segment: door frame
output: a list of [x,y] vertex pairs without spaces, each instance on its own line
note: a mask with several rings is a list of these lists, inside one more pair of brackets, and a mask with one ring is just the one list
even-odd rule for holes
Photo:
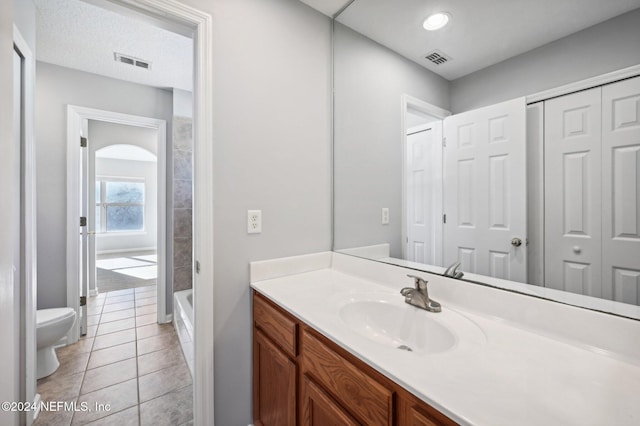
[[[40,398],[36,391],[37,368],[36,363],[36,341],[37,281],[37,237],[35,139],[35,60],[28,44],[14,23],[13,30],[13,48],[22,58],[23,65],[22,86],[22,99],[23,103],[22,122],[21,179],[23,180],[23,205],[24,235],[22,236],[23,272],[24,288],[19,296],[20,310],[20,335],[25,338],[21,343],[21,361],[24,365],[20,372],[20,385],[21,393],[20,397],[37,404]],[[37,411],[26,411],[26,425],[31,425],[37,415]]]
[[[80,267],[79,263],[80,247],[78,236],[79,222],[78,213],[81,207],[81,186],[83,179],[79,165],[83,154],[80,145],[80,136],[87,120],[92,120],[152,129],[157,132],[157,254],[158,258],[157,297],[157,319],[159,323],[171,322],[171,315],[167,313],[166,306],[167,272],[172,266],[167,263],[166,249],[167,243],[167,212],[166,189],[167,185],[166,166],[166,133],[167,125],[165,120],[151,118],[71,105],[67,105],[67,247],[67,305],[79,313],[79,297]],[[80,338],[80,332],[79,321],[76,322],[68,334],[68,343],[74,343]]]
[[[443,120],[447,117],[451,115],[451,112],[426,102],[407,94],[401,94],[401,116],[400,125],[402,149],[401,172],[402,191],[401,206],[401,248],[402,258],[406,260],[407,232],[406,205],[407,199],[406,186],[407,164],[406,166],[407,146],[407,132],[406,123],[409,121],[407,117],[409,108],[414,109],[427,115],[433,117],[433,121]],[[443,208],[442,199],[439,207]]]
[[194,308],[194,353],[195,357],[194,392],[194,424],[214,424],[214,377],[214,245],[214,227],[212,218],[214,217],[213,158],[213,20],[210,14],[174,0],[109,0],[113,5],[123,5],[153,19],[188,27],[192,30],[194,43],[194,133],[193,137],[194,147],[194,233],[194,265],[198,265],[193,274]]

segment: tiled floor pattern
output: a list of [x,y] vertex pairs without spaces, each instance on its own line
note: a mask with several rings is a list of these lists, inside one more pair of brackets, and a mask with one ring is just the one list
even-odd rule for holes
[[110,404],[110,411],[42,411],[34,424],[50,426],[88,425],[147,426],[172,426],[192,424],[192,378],[184,359],[175,330],[171,324],[161,325],[156,324],[156,305],[155,286],[128,289],[104,293],[90,299],[88,303],[88,334],[75,344],[56,350],[61,366],[53,375],[38,380],[37,389],[44,401],[75,401],[78,408],[84,401],[91,410],[98,404]]
[[156,284],[157,270],[157,256],[155,251],[138,251],[140,252],[102,254],[96,257],[96,272],[98,289],[103,292],[110,292],[123,289],[151,286]]

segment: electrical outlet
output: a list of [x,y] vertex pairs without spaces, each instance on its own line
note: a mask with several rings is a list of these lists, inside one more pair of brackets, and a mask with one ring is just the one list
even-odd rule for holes
[[382,224],[385,225],[389,224],[390,221],[389,216],[390,218],[389,208],[382,208]]
[[247,215],[247,233],[252,234],[261,233],[262,229],[262,219],[261,210],[248,210]]

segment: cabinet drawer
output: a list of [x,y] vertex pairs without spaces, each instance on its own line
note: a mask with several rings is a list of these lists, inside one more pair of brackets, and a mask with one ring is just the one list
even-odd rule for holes
[[303,369],[314,377],[314,379],[333,395],[355,417],[367,425],[391,425],[393,420],[393,392],[377,382],[323,343],[305,329],[302,339],[302,347]]
[[295,320],[279,310],[257,293],[254,293],[253,306],[254,324],[267,335],[288,354],[294,358],[297,354],[297,323]]

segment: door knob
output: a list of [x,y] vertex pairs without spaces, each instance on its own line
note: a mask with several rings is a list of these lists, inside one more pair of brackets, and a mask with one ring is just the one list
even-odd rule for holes
[[522,245],[522,240],[519,238],[516,237],[511,240],[511,244],[516,247],[518,247]]

